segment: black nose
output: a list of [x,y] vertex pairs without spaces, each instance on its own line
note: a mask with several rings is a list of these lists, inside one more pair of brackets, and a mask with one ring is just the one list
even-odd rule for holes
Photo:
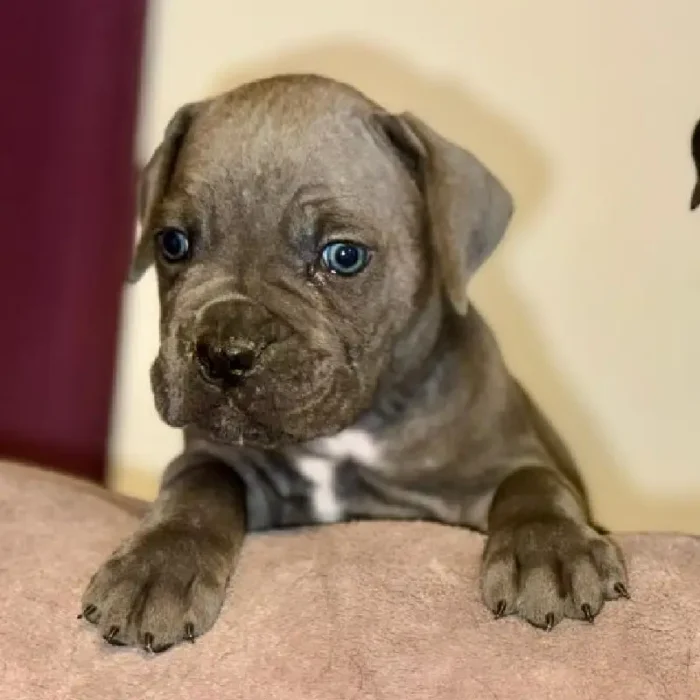
[[228,342],[225,347],[218,346],[206,341],[201,341],[196,344],[196,359],[199,371],[206,381],[220,385],[234,386],[240,383],[254,368],[257,353],[248,345],[242,343]]

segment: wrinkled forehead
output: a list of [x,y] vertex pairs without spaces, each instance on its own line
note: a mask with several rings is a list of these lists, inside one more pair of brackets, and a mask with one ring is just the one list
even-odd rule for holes
[[279,221],[289,203],[302,193],[311,202],[316,194],[349,211],[359,211],[381,228],[399,225],[414,214],[412,207],[416,194],[411,180],[381,141],[371,122],[371,111],[368,105],[351,101],[342,102],[295,94],[275,100],[260,98],[218,100],[208,105],[195,119],[182,147],[173,181],[173,190],[210,216],[235,217],[238,221],[267,226]]

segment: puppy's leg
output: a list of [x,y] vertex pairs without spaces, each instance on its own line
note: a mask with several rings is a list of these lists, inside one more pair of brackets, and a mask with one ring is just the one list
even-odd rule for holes
[[222,605],[227,584],[244,537],[245,528],[244,489],[232,469],[208,456],[185,453],[171,464],[165,474],[160,494],[135,533],[120,546],[92,578],[82,599],[83,617],[96,625],[106,641],[118,645],[140,646],[150,651],[163,651],[181,640],[191,640],[207,631],[214,624]]
[[534,625],[549,630],[564,617],[576,618],[592,622],[606,600],[627,596],[627,577],[623,557],[613,541],[599,532],[589,521],[585,500],[560,473],[545,467],[530,467],[517,470],[504,479],[495,493],[489,514],[488,537],[482,563],[481,584],[484,601],[497,617],[514,612]]

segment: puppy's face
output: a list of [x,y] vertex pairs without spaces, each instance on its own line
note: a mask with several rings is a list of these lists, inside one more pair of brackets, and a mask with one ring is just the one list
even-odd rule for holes
[[418,166],[420,143],[378,113],[378,107],[350,88],[321,78],[295,76],[255,82],[211,101],[185,106],[172,120],[165,139],[146,169],[142,191],[142,236],[135,262],[135,278],[153,261],[156,266],[161,304],[160,349],[150,374],[157,408],[164,421],[175,427],[194,425],[219,440],[268,446],[305,441],[335,432],[351,424],[370,407],[378,385],[406,359],[400,344],[409,336],[420,345],[432,342],[434,327],[424,319],[439,294],[426,227],[429,215]]
[[167,185],[147,222],[159,281],[161,308],[161,349],[151,371],[156,404],[162,418],[175,427],[192,423],[224,441],[246,440],[264,444],[304,440],[336,431],[353,422],[369,406],[378,381],[390,361],[394,342],[413,314],[426,273],[420,228],[421,200],[413,179],[382,140],[368,103],[349,92],[329,90],[326,85],[283,82],[256,85],[195,108],[183,133]]

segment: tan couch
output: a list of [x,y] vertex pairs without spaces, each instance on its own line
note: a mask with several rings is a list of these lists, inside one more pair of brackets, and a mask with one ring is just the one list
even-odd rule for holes
[[608,604],[594,625],[566,622],[547,634],[513,619],[494,621],[478,600],[477,573],[483,538],[461,529],[418,523],[361,523],[253,537],[248,540],[223,613],[215,628],[192,645],[182,645],[158,656],[107,646],[87,624],[76,619],[81,591],[93,570],[135,524],[141,504],[119,499],[91,486],[28,467],[0,463],[0,697],[15,700],[177,700],[181,699],[248,700],[509,700],[529,698],[540,700],[689,700],[700,699],[700,539],[688,536],[641,534],[620,537],[630,562],[632,601]]

